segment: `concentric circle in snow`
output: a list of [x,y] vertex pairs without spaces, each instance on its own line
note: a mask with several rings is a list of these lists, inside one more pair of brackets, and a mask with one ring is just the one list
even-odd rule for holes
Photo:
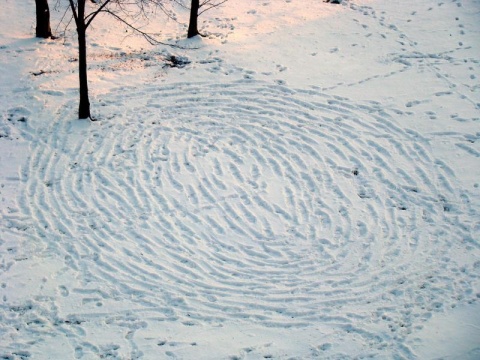
[[[454,226],[468,209],[468,198],[455,190],[453,172],[429,154],[428,143],[413,131],[404,131],[378,104],[356,105],[345,99],[327,96],[315,89],[303,91],[246,80],[225,85],[206,83],[148,87],[144,90],[121,89],[103,98],[101,112],[108,117],[82,130],[62,119],[53,126],[65,127],[65,138],[49,137],[34,149],[29,170],[45,182],[30,182],[25,209],[37,216],[39,232],[49,239],[49,246],[67,252],[67,266],[91,280],[106,283],[105,296],[131,296],[146,307],[161,306],[167,319],[222,321],[231,318],[260,322],[266,325],[303,326],[322,320],[350,324],[352,313],[383,311],[399,301],[414,314],[425,312],[425,305],[448,306],[451,297],[468,291],[468,281],[454,288],[452,272],[459,272],[457,265],[449,263],[449,254],[458,243],[468,241],[468,229]],[[134,103],[134,107],[121,106],[123,102]]]

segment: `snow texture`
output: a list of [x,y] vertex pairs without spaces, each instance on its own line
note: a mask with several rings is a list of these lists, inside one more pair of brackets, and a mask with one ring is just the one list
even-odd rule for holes
[[[472,0],[344,1],[338,4],[309,0],[255,0],[247,2],[230,2],[201,16],[201,31],[208,37],[185,40],[187,11],[179,12],[179,22],[160,18],[144,26],[158,32],[154,24],[162,24],[162,38],[185,49],[151,46],[108,17],[98,20],[89,32],[88,47],[92,110],[98,121],[77,120],[77,55],[73,28],[60,40],[33,39],[35,13],[30,3],[3,1],[0,16],[0,112],[0,358],[5,359],[346,359],[355,358],[404,359],[480,359],[480,85],[480,1]],[[62,20],[64,0],[52,14],[53,25]]]

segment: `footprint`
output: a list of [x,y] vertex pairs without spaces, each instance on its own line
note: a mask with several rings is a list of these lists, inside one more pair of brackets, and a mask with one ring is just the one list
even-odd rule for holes
[[78,346],[75,349],[75,359],[81,359],[84,355],[84,353],[82,347]]
[[7,120],[11,122],[26,122],[28,119],[28,117],[31,113],[31,111],[24,107],[20,106],[21,107],[17,107],[9,109],[8,112]]
[[41,92],[47,95],[56,96],[62,96],[65,94],[61,91],[51,90],[42,90]]
[[61,285],[60,287],[59,285],[59,289],[62,296],[65,297],[69,296],[69,292],[67,288],[65,286]]

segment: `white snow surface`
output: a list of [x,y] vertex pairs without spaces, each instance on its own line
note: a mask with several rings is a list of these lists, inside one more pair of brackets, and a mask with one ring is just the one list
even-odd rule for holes
[[[187,11],[179,11],[178,23],[157,13],[141,27],[159,33],[160,39],[183,47],[153,46],[104,14],[93,22],[88,35],[89,76],[92,110],[97,122],[76,119],[78,96],[76,38],[72,24],[64,36],[55,40],[34,39],[35,9],[33,2],[0,0],[0,359],[326,359],[480,359],[480,0],[344,0],[339,6],[317,0],[233,0],[200,16],[204,38],[185,40]],[[52,0],[52,27],[58,35],[66,26],[61,21],[67,2],[63,0],[56,7]],[[171,54],[187,62],[183,67],[168,67]]]

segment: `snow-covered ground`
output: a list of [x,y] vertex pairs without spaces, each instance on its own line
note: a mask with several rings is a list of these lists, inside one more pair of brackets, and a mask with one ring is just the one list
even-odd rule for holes
[[[107,17],[96,18],[88,38],[92,111],[98,122],[77,120],[77,60],[75,34],[72,27],[63,39],[47,40],[33,39],[35,10],[31,2],[0,0],[0,211],[0,358],[5,359],[310,359],[389,358],[406,359],[479,359],[480,351],[480,0],[343,1],[340,6],[315,0],[234,0],[201,16],[203,39],[184,40],[187,12],[179,13],[179,23],[159,16],[144,27],[161,33],[160,38],[190,50],[150,45]],[[57,26],[67,2],[62,1],[56,10],[51,3],[53,32],[60,33],[65,25]],[[184,67],[169,67],[171,54],[188,61]]]

